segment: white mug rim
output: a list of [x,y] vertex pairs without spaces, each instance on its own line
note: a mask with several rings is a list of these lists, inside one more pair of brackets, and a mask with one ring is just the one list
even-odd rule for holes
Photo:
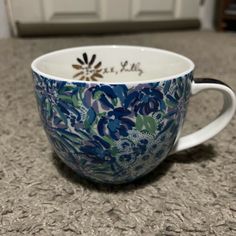
[[[192,60],[187,57],[177,53],[167,50],[158,48],[141,46],[123,45],[91,45],[93,46],[87,45],[89,46],[74,47],[57,50],[44,54],[34,59],[32,63],[31,62],[31,67],[32,71],[39,75],[48,79],[59,81],[78,83],[95,84],[123,84],[128,85],[137,84],[144,84],[163,81],[168,80],[176,79],[176,78],[185,76],[194,71],[195,65]],[[53,75],[46,73],[43,72],[37,68],[37,64],[46,57],[58,54],[65,52],[81,49],[82,50],[88,49],[89,48],[126,48],[130,48],[140,50],[148,50],[152,51],[165,53],[170,55],[179,57],[180,59],[184,60],[189,64],[189,68],[180,73],[177,73],[173,75],[169,76],[165,76],[157,79],[153,79],[140,81],[115,82],[91,81],[84,81],[77,79],[71,79]]]

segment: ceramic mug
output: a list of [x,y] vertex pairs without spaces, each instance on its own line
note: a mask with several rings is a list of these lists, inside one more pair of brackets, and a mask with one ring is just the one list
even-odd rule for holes
[[[69,166],[80,175],[95,181],[116,184],[129,182],[150,172],[170,153],[177,152],[197,145],[211,138],[219,132],[229,123],[235,112],[235,94],[228,86],[218,80],[208,79],[194,82],[193,75],[194,65],[191,60],[181,55],[164,50],[146,47],[124,46],[89,46],[60,50],[41,56],[33,61],[32,66],[36,98],[41,119],[48,138],[58,156]],[[224,98],[224,105],[222,111],[217,118],[205,127],[196,132],[180,138],[180,136],[190,96],[209,89],[221,92]]]

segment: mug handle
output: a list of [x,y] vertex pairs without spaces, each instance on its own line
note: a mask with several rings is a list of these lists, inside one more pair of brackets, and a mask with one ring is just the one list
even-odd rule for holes
[[232,118],[235,112],[236,108],[236,99],[235,94],[231,88],[227,85],[219,80],[208,78],[199,78],[194,80],[192,83],[191,90],[191,95],[195,95],[202,91],[207,90],[215,90],[220,92],[223,94],[224,102],[223,107],[220,113],[215,120],[199,130],[191,134],[181,137],[177,140],[175,145],[171,152],[172,153],[178,152],[195,146],[200,144],[206,141],[214,136],[218,133],[225,128]]

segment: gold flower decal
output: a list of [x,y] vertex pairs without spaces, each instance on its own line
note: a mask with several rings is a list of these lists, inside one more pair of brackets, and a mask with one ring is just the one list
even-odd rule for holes
[[73,64],[72,67],[79,71],[79,72],[74,75],[73,78],[79,77],[79,80],[84,80],[88,81],[92,80],[93,81],[97,81],[97,78],[103,78],[102,74],[101,73],[102,69],[101,68],[102,62],[95,63],[96,56],[94,53],[89,61],[87,54],[88,53],[83,53],[83,59],[79,58],[77,58],[77,62],[78,60],[79,64]]

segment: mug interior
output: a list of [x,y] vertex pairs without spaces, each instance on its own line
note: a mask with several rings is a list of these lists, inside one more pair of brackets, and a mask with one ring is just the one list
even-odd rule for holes
[[40,75],[57,80],[94,82],[105,83],[125,83],[134,82],[138,83],[143,82],[150,82],[174,78],[185,75],[192,71],[195,68],[193,62],[189,59],[179,54],[160,49],[144,47],[108,45],[106,46],[94,46],[71,48],[57,51],[43,55],[34,60],[31,66],[33,70]]

